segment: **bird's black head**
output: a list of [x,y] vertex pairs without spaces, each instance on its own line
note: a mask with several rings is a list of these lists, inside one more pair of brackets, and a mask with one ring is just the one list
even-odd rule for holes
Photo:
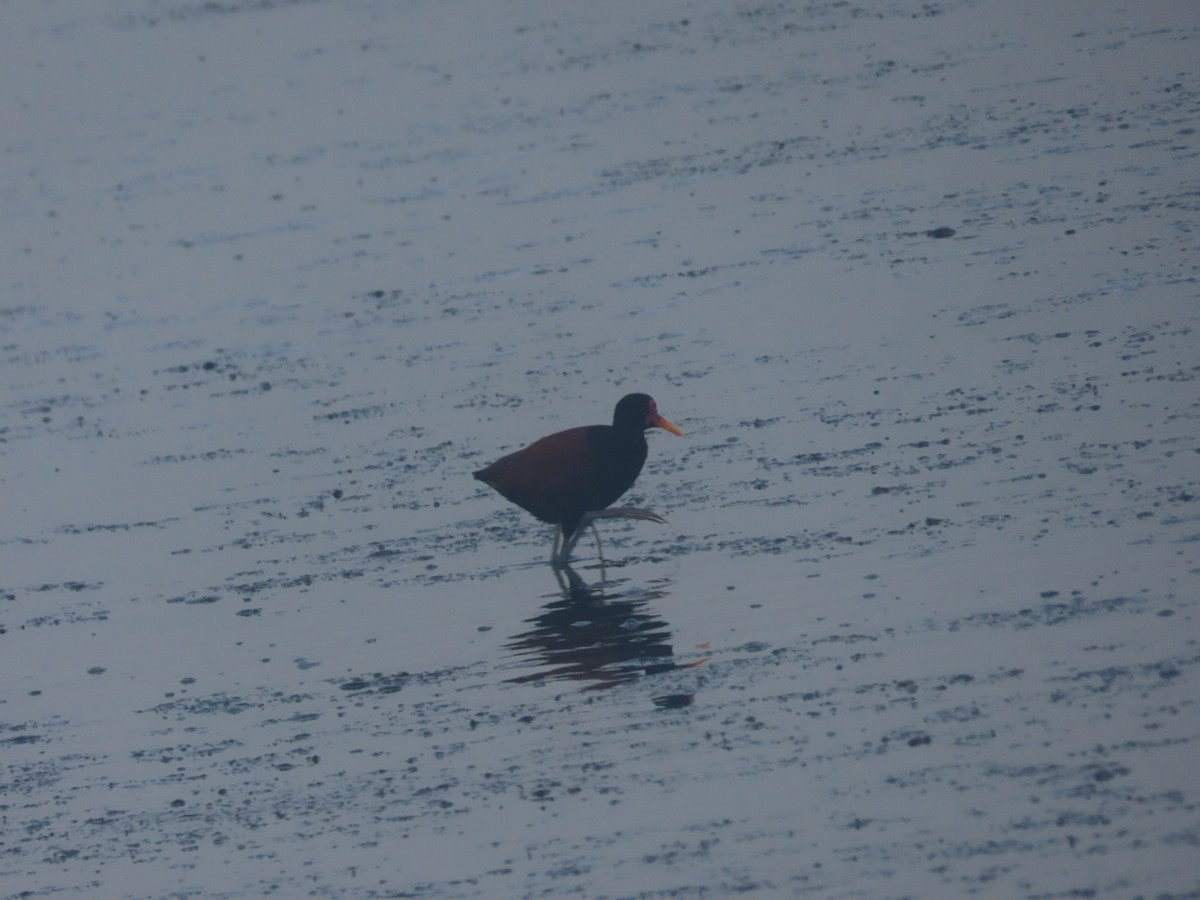
[[613,418],[613,428],[623,431],[643,431],[655,427],[662,428],[676,435],[682,435],[681,430],[658,414],[656,403],[649,395],[634,392],[623,397],[616,405]]

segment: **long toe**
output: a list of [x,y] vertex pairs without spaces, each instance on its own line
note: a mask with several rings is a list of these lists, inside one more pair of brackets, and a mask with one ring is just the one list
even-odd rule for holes
[[667,520],[650,510],[642,508],[628,507],[620,507],[594,511],[585,514],[584,523],[588,524],[597,519],[616,519],[621,518],[656,522],[660,524],[667,524]]

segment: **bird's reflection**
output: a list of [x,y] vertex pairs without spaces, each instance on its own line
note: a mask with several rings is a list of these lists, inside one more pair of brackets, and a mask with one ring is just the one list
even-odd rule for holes
[[[544,606],[538,616],[526,621],[530,629],[513,637],[504,647],[515,660],[511,665],[534,670],[507,680],[518,683],[546,680],[570,680],[582,682],[582,690],[597,690],[613,687],[637,677],[696,666],[700,663],[676,664],[668,626],[651,608],[652,602],[666,595],[669,581],[635,595],[606,590],[604,583],[589,587],[573,569],[566,565],[554,571],[563,595]],[[690,695],[669,695],[659,706],[684,706],[690,702]]]

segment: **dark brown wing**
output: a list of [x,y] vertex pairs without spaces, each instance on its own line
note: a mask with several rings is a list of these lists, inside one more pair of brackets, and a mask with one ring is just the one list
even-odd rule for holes
[[475,477],[492,487],[507,499],[544,521],[554,523],[577,519],[588,507],[590,487],[596,481],[598,461],[588,437],[589,425],[570,429],[544,437],[525,448],[503,457],[484,469],[475,473]]

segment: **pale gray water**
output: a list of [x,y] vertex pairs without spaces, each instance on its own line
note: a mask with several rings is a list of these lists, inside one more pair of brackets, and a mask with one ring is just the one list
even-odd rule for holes
[[[7,4],[0,14],[4,71],[0,350],[0,468],[7,514],[0,535],[0,897],[17,897],[935,897],[1199,897],[1197,590],[1200,536],[1197,74],[1200,15],[1192,4],[922,4],[147,2]],[[551,532],[469,477],[475,468],[553,429],[608,420],[617,397],[646,390],[686,436],[652,433],[650,462],[627,500],[667,515],[670,525],[602,523],[608,566],[581,540],[568,598],[547,565]]]

